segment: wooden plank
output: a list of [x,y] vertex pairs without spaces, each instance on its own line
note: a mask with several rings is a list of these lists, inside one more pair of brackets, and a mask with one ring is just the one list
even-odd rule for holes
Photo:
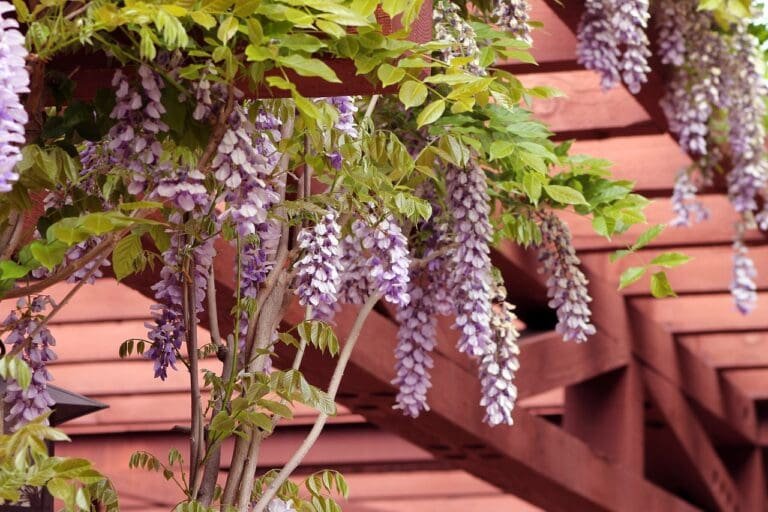
[[735,369],[722,371],[722,375],[729,380],[747,396],[754,400],[768,400],[768,368],[752,368],[750,369]]
[[743,333],[734,333],[691,335],[678,336],[677,340],[694,353],[708,365],[720,369],[754,368],[768,366],[768,333],[760,332],[747,332]]
[[656,323],[656,317],[638,309],[634,300],[629,307],[633,330],[633,352],[642,362],[651,367],[671,385],[678,387],[681,392],[693,400],[724,425],[730,426],[732,431],[740,437],[743,442],[757,442],[757,421],[754,402],[726,378],[722,378],[714,369],[708,366],[685,347],[675,343],[672,332],[664,329],[661,324]]
[[[732,268],[731,263],[733,251],[730,245],[714,246],[688,247],[681,251],[693,259],[684,266],[668,272],[668,276],[674,290],[679,294],[723,293],[729,291],[732,278]],[[604,279],[618,288],[621,273],[630,267],[646,264],[661,252],[658,249],[640,251],[636,254],[613,263],[602,253],[590,253],[582,255],[582,261],[591,268],[594,273],[601,275]],[[750,254],[755,264],[758,274],[756,280],[758,290],[768,290],[768,245],[750,246]],[[650,288],[647,279],[641,279],[619,292],[626,296],[650,296]]]
[[585,442],[597,453],[639,475],[643,475],[644,461],[644,402],[643,391],[636,363],[632,363],[626,367],[566,388],[565,397],[564,429]]
[[554,132],[599,129],[621,128],[649,121],[649,116],[624,88],[619,88],[606,92],[601,91],[598,77],[588,71],[571,71],[568,72],[534,73],[518,76],[526,87],[545,85],[559,89],[565,97],[546,99],[538,99],[533,102],[532,109],[536,119],[547,124],[548,128]]
[[682,296],[672,299],[658,300],[651,298],[640,298],[632,299],[632,306],[671,332],[677,334],[696,334],[726,332],[768,331],[768,292],[758,293],[757,307],[748,315],[744,315],[738,312],[733,304],[732,297],[728,293]]
[[647,366],[642,366],[643,380],[653,399],[695,468],[700,478],[705,484],[711,498],[721,511],[735,511],[742,510],[739,490],[715,450],[707,434],[696,418],[693,412],[678,388],[670,383]]
[[650,135],[612,138],[601,140],[575,140],[571,150],[575,154],[581,153],[606,159],[614,163],[613,173],[616,178],[634,181],[636,190],[646,195],[656,195],[660,192],[671,194],[675,178],[680,170],[691,164],[691,160],[680,148],[676,141],[668,134]]
[[[709,245],[730,245],[733,237],[733,223],[738,219],[726,196],[718,194],[706,194],[699,196],[702,203],[710,210],[711,216],[709,221],[700,223],[688,228],[668,228],[650,244],[648,248],[675,248],[679,250],[685,250],[690,247]],[[648,223],[635,226],[626,233],[608,240],[596,234],[592,228],[590,220],[570,212],[564,212],[560,215],[567,223],[573,235],[575,247],[583,254],[587,251],[603,251],[626,247],[632,244],[640,234],[653,224],[667,224],[673,217],[671,202],[670,198],[660,198],[654,200],[645,210]],[[764,235],[752,230],[746,237],[749,242],[765,241]]]

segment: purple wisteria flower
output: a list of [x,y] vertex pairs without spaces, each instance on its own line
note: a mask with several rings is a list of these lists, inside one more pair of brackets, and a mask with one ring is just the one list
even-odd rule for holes
[[766,161],[764,117],[766,113],[765,98],[768,88],[763,74],[758,40],[746,31],[746,26],[738,26],[731,39],[733,57],[728,61],[730,65],[724,77],[724,87],[725,105],[728,110],[729,130],[728,134],[733,168],[728,177],[728,189],[730,201],[736,211],[742,213],[757,210],[757,197],[768,183],[768,165]]
[[492,426],[503,424],[513,425],[512,413],[517,399],[517,389],[514,383],[514,378],[519,366],[518,356],[520,352],[517,342],[519,335],[515,323],[517,318],[514,312],[514,306],[506,301],[506,290],[501,283],[497,283],[495,287],[494,302],[496,302],[491,319],[492,341],[488,345],[485,353],[480,357],[478,370],[482,391],[480,403],[486,410],[484,421]]
[[395,305],[406,305],[409,300],[408,289],[410,258],[407,239],[404,235],[392,216],[388,215],[368,228],[362,237],[358,234],[362,240],[362,247],[370,251],[371,255],[366,263],[375,287],[383,295],[385,300]]
[[28,116],[18,95],[29,92],[29,75],[25,65],[27,54],[24,37],[18,29],[18,22],[15,18],[6,17],[7,13],[15,14],[15,9],[12,3],[0,0],[0,192],[9,192],[19,177],[15,169],[16,165],[22,158],[20,148],[25,142],[25,126],[28,120]]
[[497,26],[518,38],[528,43],[532,43],[531,30],[529,23],[530,3],[526,0],[497,0],[496,4],[491,14],[494,19]]
[[757,301],[756,285],[755,280],[757,273],[754,263],[748,254],[748,249],[739,235],[733,245],[734,252],[733,259],[733,273],[730,288],[734,303],[738,311],[743,314],[748,314],[755,308]]
[[358,219],[353,222],[350,229],[350,233],[343,238],[340,245],[342,270],[339,288],[339,303],[362,305],[368,299],[374,287],[367,264],[367,258],[362,244],[370,229],[363,221]]
[[108,147],[109,155],[115,162],[131,171],[131,179],[128,186],[129,193],[138,194],[147,190],[147,182],[152,180],[160,169],[160,158],[164,149],[157,138],[160,133],[167,132],[169,127],[160,119],[166,108],[161,104],[161,91],[164,85],[160,77],[144,64],[138,70],[142,88],[141,93],[137,92],[131,85],[127,77],[119,70],[115,73],[112,83],[117,101],[110,115],[117,122],[110,130]]
[[[5,419],[14,431],[49,410],[55,403],[50,394],[47,387],[52,378],[47,366],[48,362],[58,359],[52,348],[57,343],[47,327],[42,327],[30,341],[29,345],[20,351],[20,356],[29,366],[32,373],[31,383],[25,391],[13,378],[8,380],[4,402],[9,405],[8,413]],[[48,305],[54,306],[52,299],[47,296],[37,296],[29,304],[24,297],[17,301],[16,309],[9,314],[0,325],[1,330],[10,332],[4,341],[10,346],[26,342],[31,334],[37,330],[44,317],[42,314]]]
[[458,349],[462,352],[479,357],[486,353],[487,346],[491,341],[490,323],[491,311],[491,279],[490,244],[492,237],[492,228],[489,220],[490,206],[485,173],[479,166],[472,164],[468,169],[463,170],[451,167],[446,174],[447,200],[448,211],[452,218],[451,227],[454,231],[454,241],[457,246],[452,255],[452,279],[450,285],[455,292],[456,316],[455,326],[460,332]]
[[683,170],[678,173],[675,183],[672,196],[672,207],[675,217],[670,221],[670,225],[674,227],[690,227],[692,224],[704,221],[709,217],[709,211],[696,197],[699,188],[697,184],[693,179],[688,171]]
[[630,92],[638,94],[643,84],[647,81],[647,74],[651,71],[648,62],[648,58],[651,54],[649,47],[649,41],[646,33],[649,17],[649,0],[623,0],[615,3],[611,21],[611,24],[616,32],[616,36],[623,49],[619,64],[622,78]]
[[586,0],[584,11],[577,30],[577,47],[576,51],[578,62],[586,68],[601,73],[601,86],[605,89],[613,88],[620,80],[620,61],[621,55],[614,28],[611,23],[611,9],[601,0]]
[[190,169],[186,167],[174,167],[168,166],[164,176],[159,178],[156,186],[150,197],[154,197],[171,200],[176,208],[184,212],[191,212],[195,210],[204,211],[211,205],[211,197],[204,184],[205,176],[196,169]]
[[476,35],[474,30],[461,14],[461,10],[459,6],[449,0],[439,0],[434,3],[433,14],[434,40],[448,46],[442,50],[442,59],[449,64],[455,57],[472,57],[471,62],[466,65],[466,71],[476,75],[485,75],[486,71],[479,64],[480,51],[476,41]]
[[338,110],[339,116],[334,125],[334,128],[350,138],[355,139],[359,137],[359,133],[355,115],[358,110],[354,97],[350,96],[338,96],[325,98],[327,102]]
[[564,341],[584,342],[597,331],[590,320],[591,312],[589,304],[592,300],[587,289],[588,281],[579,267],[580,262],[573,247],[570,233],[566,225],[553,213],[543,215],[541,226],[542,242],[539,248],[539,260],[542,264],[541,272],[546,272],[549,276],[547,280],[547,294],[550,299],[549,306],[557,311],[558,322],[555,330],[563,336]]
[[[182,345],[185,339],[185,326],[183,310],[183,280],[188,274],[193,280],[192,285],[195,291],[195,304],[192,305],[195,319],[198,313],[202,312],[208,281],[208,276],[215,254],[213,238],[193,247],[188,246],[186,242],[187,235],[178,231],[171,236],[169,248],[161,254],[164,265],[160,272],[161,280],[152,287],[158,304],[152,306],[153,322],[145,324],[149,330],[148,337],[153,343],[145,356],[155,362],[155,376],[165,381],[168,365],[175,369],[175,353]],[[170,221],[178,224],[184,220],[179,212],[171,214]],[[185,258],[188,258],[188,272],[184,272]]]
[[398,332],[398,342],[395,352],[397,377],[391,383],[399,388],[394,408],[402,410],[405,415],[416,418],[423,411],[428,411],[427,392],[431,385],[429,372],[433,365],[433,360],[430,354],[436,346],[435,330],[436,326],[436,308],[428,292],[423,288],[421,283],[427,280],[426,272],[422,270],[412,274],[408,292],[410,300],[407,304],[398,308],[397,317],[400,326]]
[[298,236],[298,245],[304,252],[303,257],[296,262],[295,267],[297,271],[297,284],[296,291],[301,305],[313,307],[313,318],[326,319],[332,317],[334,312],[334,307],[338,299],[338,292],[341,280],[340,275],[342,268],[340,248],[340,228],[337,221],[338,215],[335,211],[331,211],[310,229],[305,227]]
[[587,68],[600,73],[602,87],[609,90],[622,80],[631,92],[636,94],[647,80],[647,75],[650,70],[647,59],[650,55],[649,42],[646,32],[649,16],[649,0],[586,0],[585,10],[580,22],[577,35],[577,55],[579,62]]

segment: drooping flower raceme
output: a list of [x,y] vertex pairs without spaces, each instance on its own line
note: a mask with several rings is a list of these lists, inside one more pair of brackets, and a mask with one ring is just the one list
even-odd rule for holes
[[617,39],[611,21],[611,9],[607,7],[606,3],[600,0],[586,0],[585,7],[577,32],[577,54],[578,62],[586,68],[601,73],[601,84],[604,90],[614,87],[621,79],[619,70],[620,53]]
[[601,85],[605,89],[614,87],[621,79],[632,93],[638,93],[643,83],[647,81],[647,75],[650,70],[647,59],[650,55],[649,43],[646,33],[649,16],[649,0],[587,0],[577,34],[577,55],[579,62],[587,68],[601,73]]
[[531,30],[529,23],[530,3],[526,0],[497,0],[491,15],[494,19],[496,25],[518,38],[528,43],[532,43]]
[[388,215],[368,228],[362,237],[362,247],[370,251],[371,255],[366,263],[375,288],[381,293],[386,301],[396,305],[403,305],[409,302],[408,288],[410,259],[408,248],[408,242],[401,229],[392,216]]
[[705,220],[709,217],[709,211],[696,197],[699,188],[687,170],[683,170],[678,173],[673,190],[672,199],[672,207],[675,217],[670,221],[670,225],[676,227],[688,227],[695,223],[701,222]]
[[733,260],[733,274],[730,286],[732,296],[737,310],[743,314],[748,314],[753,310],[757,302],[756,286],[755,279],[757,275],[756,269],[754,263],[748,254],[748,249],[739,236],[733,246],[734,251]]
[[647,74],[651,71],[648,62],[648,58],[651,54],[649,47],[649,41],[646,33],[649,17],[649,0],[624,0],[615,2],[611,22],[616,34],[618,41],[624,48],[619,63],[622,79],[631,93],[635,94],[639,93],[643,83],[647,82]]
[[362,244],[371,229],[361,220],[355,220],[351,226],[349,234],[342,239],[340,245],[342,270],[340,284],[339,303],[362,305],[371,294],[374,286],[367,265],[367,259]]
[[728,190],[731,203],[737,212],[755,212],[757,208],[757,196],[765,187],[768,182],[768,165],[766,161],[764,117],[766,112],[765,105],[765,96],[768,90],[759,61],[761,55],[757,39],[746,31],[746,26],[738,26],[731,39],[733,55],[728,61],[730,65],[724,78],[724,92],[729,124],[729,139],[733,168],[728,176]]
[[486,410],[484,421],[492,426],[503,424],[509,425],[513,424],[512,412],[517,398],[517,389],[514,383],[515,374],[519,367],[518,356],[520,352],[517,342],[519,335],[515,323],[517,318],[514,312],[514,306],[506,301],[506,288],[499,282],[495,287],[494,301],[496,304],[493,310],[491,320],[492,341],[488,345],[485,353],[480,358],[478,369],[482,392],[480,403]]
[[295,267],[297,271],[297,286],[296,291],[301,305],[313,307],[313,318],[328,319],[333,315],[335,305],[338,299],[338,293],[342,268],[340,253],[340,228],[337,221],[338,214],[334,211],[330,211],[316,224],[310,229],[305,227],[298,236],[298,246],[305,254],[296,262]]
[[117,101],[110,115],[116,122],[110,130],[108,147],[109,155],[115,162],[132,172],[128,190],[131,194],[138,194],[147,190],[147,182],[152,180],[160,169],[160,159],[163,150],[161,144],[157,138],[159,134],[168,131],[168,126],[160,119],[166,108],[161,104],[161,91],[164,85],[160,77],[147,66],[142,64],[138,71],[142,88],[141,94],[134,89],[125,75],[119,69],[115,74],[112,81]]
[[429,372],[433,365],[433,360],[430,354],[436,346],[435,330],[436,326],[436,308],[428,293],[421,285],[427,278],[423,269],[412,274],[409,289],[410,302],[398,308],[397,319],[399,325],[397,346],[395,350],[396,370],[396,377],[392,382],[398,389],[395,408],[401,409],[405,415],[416,418],[423,411],[430,410],[427,401],[427,392],[431,385]]
[[[54,338],[46,326],[37,329],[44,317],[42,314],[46,307],[55,305],[49,296],[37,296],[29,304],[25,298],[19,299],[15,310],[10,313],[0,325],[0,331],[10,331],[4,341],[9,347],[24,343],[25,347],[21,350],[20,355],[29,366],[32,373],[31,383],[25,391],[17,382],[11,378],[7,383],[5,401],[8,406],[8,413],[5,419],[14,430],[49,410],[55,403],[48,390],[48,382],[53,379],[47,368],[47,363],[58,358],[52,348],[56,343]],[[31,340],[28,338],[35,333]]]
[[455,327],[460,331],[458,346],[459,351],[475,356],[483,356],[491,339],[490,325],[491,309],[491,279],[490,244],[492,237],[492,228],[489,220],[490,208],[486,178],[483,170],[473,162],[466,170],[451,167],[446,174],[447,196],[446,202],[452,219],[451,227],[454,231],[454,240],[456,247],[452,254],[453,280],[450,284],[455,291],[456,317]]
[[352,96],[338,96],[325,98],[325,100],[339,111],[339,116],[334,125],[335,129],[353,139],[358,138],[359,132],[355,118],[358,108]]
[[591,312],[589,304],[592,300],[587,289],[587,279],[579,267],[580,261],[575,252],[567,226],[553,213],[544,214],[540,227],[542,235],[542,242],[539,248],[539,260],[542,264],[542,271],[548,273],[547,286],[547,294],[550,299],[549,306],[556,310],[558,320],[556,331],[563,335],[564,341],[584,342],[597,331],[590,320]]
[[460,7],[449,0],[439,0],[434,3],[433,15],[434,37],[435,41],[450,45],[442,51],[444,61],[450,63],[454,57],[471,57],[472,61],[466,66],[467,71],[476,75],[483,75],[487,73],[479,63],[480,50],[477,44],[475,31],[469,23],[462,17]]
[[20,148],[25,142],[25,126],[28,120],[28,116],[19,98],[20,94],[29,92],[29,75],[25,66],[27,54],[24,37],[19,31],[17,19],[5,16],[16,12],[12,3],[0,0],[0,192],[9,192],[19,176],[14,167],[22,158]]

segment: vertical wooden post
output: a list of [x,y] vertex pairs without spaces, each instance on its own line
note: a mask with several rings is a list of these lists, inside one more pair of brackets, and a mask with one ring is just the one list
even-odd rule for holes
[[608,458],[612,461],[642,475],[643,467],[644,396],[637,366],[633,360],[628,366],[566,388],[565,401],[564,427],[566,431],[587,443],[595,452]]

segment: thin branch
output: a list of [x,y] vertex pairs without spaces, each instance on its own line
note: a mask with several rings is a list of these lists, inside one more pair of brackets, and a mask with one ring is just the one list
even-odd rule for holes
[[24,226],[23,217],[22,215],[14,211],[9,215],[8,222],[9,225],[3,233],[2,239],[0,239],[0,247],[2,247],[2,252],[0,255],[0,259],[6,260],[11,258],[21,240]]
[[369,119],[371,118],[376,106],[378,101],[380,97],[380,95],[373,95],[371,98],[364,115],[364,119]]
[[209,330],[212,344],[217,347],[218,350],[225,346],[221,342],[221,337],[218,318],[218,312],[216,294],[216,287],[214,266],[211,265],[207,279],[207,304],[209,320]]
[[102,259],[96,260],[94,265],[78,283],[65,295],[63,299],[56,304],[51,311],[36,327],[27,337],[25,341],[14,346],[4,357],[13,357],[16,355],[33,340],[59,311],[68,304],[78,291],[86,284],[99,268],[103,260],[107,256],[103,255]]
[[22,297],[27,295],[36,294],[57,283],[65,280],[83,268],[106,251],[110,251],[114,246],[117,238],[120,238],[124,232],[120,232],[119,236],[108,236],[82,257],[70,265],[55,274],[26,287],[13,289],[6,292],[0,298],[2,300]]
[[[325,413],[321,412],[318,416],[311,430],[299,448],[281,470],[277,476],[269,485],[253,509],[253,512],[263,512],[282,485],[303,460],[318,438],[329,416]],[[330,400],[335,400],[346,366],[361,332],[365,321],[382,295],[378,292],[368,299],[360,310],[346,342],[341,352],[329,385],[328,393]]]

